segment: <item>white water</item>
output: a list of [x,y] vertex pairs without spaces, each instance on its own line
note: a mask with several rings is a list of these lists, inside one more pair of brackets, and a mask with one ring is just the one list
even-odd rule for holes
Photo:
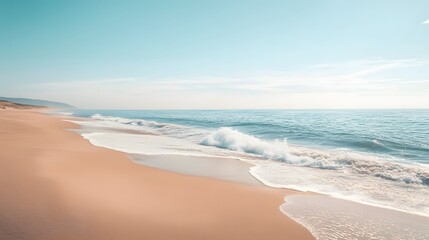
[[391,211],[381,208],[372,207],[354,203],[349,201],[334,199],[324,196],[289,196],[285,199],[285,203],[280,207],[281,211],[296,221],[304,226],[319,240],[340,240],[347,239],[366,240],[370,239],[385,240],[424,240],[429,239],[429,218],[417,216],[395,211]]
[[201,143],[205,145],[228,149],[244,153],[254,154],[267,159],[276,160],[290,164],[314,168],[338,170],[342,170],[385,179],[395,181],[407,183],[413,183],[426,185],[426,182],[429,178],[429,168],[421,165],[415,164],[415,165],[396,162],[391,157],[388,162],[380,156],[372,155],[341,150],[332,150],[328,151],[294,146],[289,146],[286,141],[273,141],[263,140],[250,135],[244,134],[236,130],[229,128],[220,128],[202,139]]
[[174,154],[198,156],[210,156],[238,158],[256,165],[250,170],[251,174],[267,185],[321,193],[340,198],[347,199],[362,203],[395,209],[421,215],[429,216],[429,189],[426,184],[429,174],[428,169],[420,165],[404,164],[392,161],[385,161],[378,156],[362,154],[345,150],[323,150],[306,148],[288,145],[286,141],[270,141],[257,138],[229,128],[223,128],[210,132],[206,130],[198,129],[171,124],[163,124],[142,120],[133,120],[122,118],[103,117],[98,115],[93,118],[103,121],[82,121],[77,123],[87,127],[110,128],[117,128],[142,131],[146,134],[135,134],[100,131],[96,133],[84,133],[83,136],[95,145],[109,148],[129,153],[154,154]]

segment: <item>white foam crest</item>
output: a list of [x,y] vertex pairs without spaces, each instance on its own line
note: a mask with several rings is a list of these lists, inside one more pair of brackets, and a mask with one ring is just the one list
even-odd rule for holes
[[245,134],[231,128],[223,127],[205,137],[201,142],[203,145],[214,146],[241,152],[254,154],[263,156],[264,157],[272,159],[286,159],[288,154],[287,147],[287,142],[285,141],[282,142],[278,141],[269,142],[269,141],[262,140],[253,136]]
[[57,112],[57,114],[64,116],[70,116],[75,115],[71,112]]
[[427,202],[427,197],[429,193],[429,187],[419,184],[393,183],[381,178],[376,178],[370,175],[364,175],[351,172],[346,172],[334,170],[328,170],[313,168],[309,168],[292,165],[288,165],[280,162],[266,161],[258,160],[256,166],[251,168],[250,174],[258,179],[267,186],[278,188],[285,188],[308,192],[315,192],[328,195],[336,198],[345,199],[369,205],[392,209],[425,216],[429,216],[429,206]]
[[[397,162],[398,159],[389,158],[385,156],[381,156],[371,155],[342,150],[336,151],[327,151],[312,149],[297,147],[291,147],[290,152],[293,157],[308,159],[313,159],[314,161],[306,166],[321,168],[329,168],[326,166],[331,166],[332,169],[340,169],[344,171],[350,171],[361,174],[373,176],[389,180],[407,183],[414,183],[426,185],[429,185],[429,169],[428,167],[416,164],[408,164]],[[309,162],[312,160],[306,160]]]
[[146,130],[155,131],[160,134],[171,136],[179,138],[184,138],[190,140],[194,142],[198,141],[207,134],[207,131],[201,130],[194,128],[178,125],[177,124],[159,123],[155,121],[150,121],[142,119],[131,119],[119,117],[103,116],[99,114],[94,114],[91,118],[107,122],[113,122],[135,127],[142,127]]
[[135,126],[139,126],[156,127],[160,127],[164,125],[162,124],[160,124],[154,121],[149,121],[141,119],[131,119],[119,117],[105,116],[103,116],[99,114],[95,114],[91,116],[91,118],[99,120],[107,121],[111,121],[116,122],[123,124],[127,124]]
[[262,139],[249,135],[240,132],[230,128],[224,127],[213,132],[202,139],[201,144],[209,146],[214,146],[239,152],[257,155],[267,159],[278,160],[290,164],[315,168],[349,171],[356,173],[368,175],[394,181],[400,181],[406,183],[413,183],[429,185],[429,168],[419,165],[415,165],[392,162],[395,159],[387,159],[380,156],[370,155],[347,151],[342,150],[330,151],[299,147],[293,146],[289,146],[285,140],[281,141],[277,140],[271,141]]
[[385,145],[376,139],[373,139],[372,142],[373,144],[384,147]]

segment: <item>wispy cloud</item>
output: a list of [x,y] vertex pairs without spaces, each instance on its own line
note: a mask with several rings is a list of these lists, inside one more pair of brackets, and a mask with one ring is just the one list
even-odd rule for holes
[[[175,80],[157,83],[168,87],[180,85],[182,88],[196,89],[230,89],[238,92],[249,91],[256,93],[268,93],[272,94],[295,93],[334,92],[353,92],[358,93],[372,91],[376,91],[388,88],[401,88],[402,91],[409,90],[419,90],[419,86],[414,84],[409,86],[405,85],[409,81],[418,79],[410,79],[405,76],[409,74],[407,69],[415,67],[428,66],[429,62],[407,59],[388,60],[380,59],[365,59],[350,62],[321,64],[313,66],[294,72],[278,72],[270,74],[265,73],[260,75],[245,76],[234,78],[224,78],[220,77],[202,78],[187,81]],[[429,84],[428,82],[422,80],[419,84]]]
[[300,108],[335,107],[339,108],[364,107],[386,107],[429,106],[429,71],[426,70],[429,62],[413,59],[399,59],[389,60],[378,58],[373,58],[337,63],[324,63],[307,67],[291,72],[274,72],[243,76],[228,77],[210,76],[186,79],[171,78],[161,79],[149,79],[138,77],[132,78],[85,80],[66,82],[50,82],[28,86],[28,91],[38,95],[34,97],[65,101],[75,105],[90,108],[212,108]]
[[423,22],[421,23],[424,24],[429,24],[429,19]]

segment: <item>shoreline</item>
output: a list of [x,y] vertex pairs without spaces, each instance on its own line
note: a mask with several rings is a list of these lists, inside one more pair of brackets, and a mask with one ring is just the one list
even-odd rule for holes
[[151,239],[298,239],[315,239],[312,235],[302,226],[281,213],[279,209],[285,195],[295,193],[291,190],[263,188],[213,179],[184,175],[143,166],[130,161],[124,153],[94,146],[77,134],[65,129],[76,129],[77,125],[63,121],[59,118],[38,112],[15,110],[4,110],[0,112],[1,147],[1,193],[2,197],[0,206],[1,220],[0,234],[5,237],[38,239],[57,238],[99,239],[112,238],[140,239],[143,237]]
[[[256,168],[263,166],[235,155],[227,156],[207,156],[189,155],[185,152],[181,153],[171,153],[161,154],[159,149],[150,154],[132,153],[133,147],[129,148],[116,144],[110,145],[110,141],[123,141],[123,137],[118,139],[116,133],[125,133],[135,137],[134,141],[139,142],[141,146],[147,144],[151,145],[159,138],[163,143],[162,136],[152,133],[133,129],[106,127],[105,123],[90,119],[81,119],[86,121],[81,127],[80,135],[95,145],[127,153],[133,161],[143,165],[187,175],[200,176],[254,185],[256,180],[258,186],[263,186],[267,188],[294,190],[297,194],[285,195],[284,202],[279,208],[282,213],[291,218],[306,228],[319,239],[331,239],[329,234],[321,233],[318,229],[330,229],[331,236],[347,236],[351,238],[366,239],[372,236],[376,236],[380,239],[387,239],[398,236],[409,239],[424,239],[429,237],[429,233],[423,228],[397,219],[405,218],[413,221],[429,223],[429,217],[414,213],[368,203],[310,191],[302,191],[282,186],[273,185],[258,176]],[[373,227],[364,231],[366,222],[356,213],[360,211],[371,211],[379,213],[369,215],[367,221],[372,221]],[[402,234],[396,231],[385,232],[381,231],[386,227],[386,222],[399,229],[405,227],[417,235],[407,235],[405,229]],[[342,206],[342,210],[349,218],[350,222],[344,222],[341,215],[335,215],[337,211],[332,203]],[[300,199],[306,203],[306,207],[290,205],[290,199]],[[110,138],[102,138],[90,136],[95,132],[101,134],[107,134]],[[343,221],[342,227],[337,224],[335,219],[331,228],[330,218],[332,222],[333,215],[339,221]],[[149,142],[135,136],[137,135],[145,135],[140,137],[151,139]],[[226,174],[229,168],[233,169],[233,176]],[[381,215],[388,217],[382,221]],[[95,122],[89,125],[87,120]],[[311,214],[305,209],[312,209]],[[314,205],[321,206],[315,210]],[[179,147],[180,143],[173,146]],[[154,149],[148,148],[149,152]]]
[[285,197],[285,203],[279,208],[283,213],[307,228],[313,235],[317,239],[380,239],[405,239],[422,240],[429,239],[429,218],[427,217],[376,206],[372,206],[338,198],[334,198],[324,195],[290,195]]
[[[155,145],[155,150],[150,148],[142,150],[140,146],[148,144],[153,146],[153,143],[158,141],[165,142],[162,135],[143,130],[137,126],[131,126],[127,124],[126,127],[119,124],[111,125],[111,122],[106,122],[102,120],[82,117],[73,117],[71,120],[65,120],[81,125],[81,135],[95,145],[123,152],[128,154],[132,157],[133,155],[140,156],[154,156],[159,159],[159,156],[172,155],[177,156],[181,158],[185,156],[189,158],[197,158],[203,160],[210,158],[218,158],[227,161],[233,161],[238,160],[243,163],[252,165],[246,171],[255,179],[266,187],[273,188],[287,189],[308,194],[319,194],[346,201],[351,201],[357,204],[361,204],[409,214],[418,216],[429,217],[429,215],[410,210],[400,209],[387,205],[383,205],[373,201],[365,201],[363,198],[349,197],[329,191],[319,191],[315,189],[307,188],[292,184],[287,185],[279,184],[274,181],[267,180],[266,176],[260,176],[259,169],[264,168],[268,161],[272,164],[281,165],[281,162],[266,160],[261,160],[256,157],[250,161],[249,156],[243,156],[236,152],[231,152],[227,149],[221,149],[214,147],[214,149],[228,151],[219,155],[205,155],[201,152],[196,155],[189,155],[185,152],[180,153],[172,152],[170,147],[162,149]],[[125,140],[121,134],[126,134],[135,138],[127,143],[132,145],[136,142],[140,142],[139,148],[132,147],[128,148],[129,145],[122,143],[122,145],[110,144],[110,138],[120,142]],[[159,168],[175,172],[196,175],[205,175],[198,173],[194,173],[175,169],[175,167],[163,166],[160,164]],[[298,167],[292,165],[288,165],[289,172],[285,173],[286,176],[292,171],[303,170]],[[184,146],[187,141],[183,141],[176,143],[173,147]],[[223,176],[210,176],[211,174],[204,174],[221,180]],[[94,132],[102,134],[99,136],[90,136]],[[186,146],[183,150],[189,151],[192,147]],[[151,161],[153,166],[157,167],[156,161]],[[160,153],[165,149],[167,153]],[[64,119],[69,119],[67,115]],[[102,136],[104,133],[107,137]],[[317,171],[319,169],[312,169]],[[307,174],[303,172],[302,175]],[[140,137],[137,135],[143,135]]]
[[132,161],[146,166],[160,169],[181,174],[211,178],[245,184],[260,187],[269,187],[262,183],[261,181],[250,174],[249,170],[253,165],[242,161],[238,159],[229,158],[194,156],[174,155],[171,154],[157,155],[129,154]]

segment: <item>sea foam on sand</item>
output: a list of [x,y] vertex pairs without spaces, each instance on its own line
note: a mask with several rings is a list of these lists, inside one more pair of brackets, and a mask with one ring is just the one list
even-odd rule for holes
[[386,240],[398,240],[403,239],[424,240],[429,239],[429,218],[381,208],[364,205],[345,200],[330,198],[326,196],[300,196],[296,195],[286,197],[285,202],[280,208],[284,213],[307,228],[317,239],[324,240],[337,240],[348,239],[365,240],[369,239]]
[[[405,212],[394,211],[387,209],[378,210],[377,214],[363,217],[355,214],[361,211],[372,211],[379,208],[338,199],[326,198],[343,207],[344,218],[355,224],[345,226],[347,221],[343,219],[334,224],[329,225],[331,210],[334,216],[338,210],[330,203],[324,203],[325,199],[312,198],[296,201],[292,198],[288,198],[285,205],[281,208],[283,212],[314,232],[321,239],[340,239],[350,236],[357,236],[356,239],[372,239],[368,236],[376,236],[380,239],[425,239],[427,233],[418,224],[413,227],[413,222],[420,219],[428,220],[429,218],[405,213],[409,212],[426,216],[429,211],[427,204],[428,189],[424,181],[425,169],[417,165],[405,165],[398,163],[381,162],[372,160],[372,156],[346,153],[341,151],[331,152],[294,146],[290,146],[285,142],[270,142],[247,135],[232,129],[224,128],[208,134],[199,132],[194,129],[188,129],[171,125],[160,127],[152,122],[148,124],[157,128],[147,127],[146,123],[136,124],[130,120],[121,119],[104,119],[100,121],[89,121],[75,122],[89,129],[81,134],[94,145],[105,147],[124,152],[149,155],[173,154],[187,156],[222,157],[237,158],[257,166],[250,168],[250,173],[266,185],[281,188],[286,188],[323,193],[332,196],[357,202],[394,209],[398,209]],[[405,235],[393,230],[388,235],[381,235],[380,230],[385,229],[402,229],[402,227],[413,230],[416,234]],[[320,205],[320,208],[306,208],[313,211],[296,217],[301,208],[314,204]],[[144,130],[147,134],[121,132],[127,130]],[[386,166],[391,174],[388,179],[386,175],[379,176],[378,172],[384,172]],[[403,216],[411,222],[397,221],[390,221],[398,218],[394,216]],[[366,226],[364,222],[365,218],[371,219],[371,227]],[[339,235],[339,229],[344,225],[347,230]],[[177,137],[177,134],[189,136],[194,138]],[[356,209],[356,205],[359,211],[348,211],[347,208]],[[274,161],[265,158],[279,159],[283,161]],[[385,216],[389,221],[385,221],[379,216]],[[118,128],[119,131],[105,130]],[[203,140],[194,141],[199,138]],[[301,204],[295,206],[297,202]]]

